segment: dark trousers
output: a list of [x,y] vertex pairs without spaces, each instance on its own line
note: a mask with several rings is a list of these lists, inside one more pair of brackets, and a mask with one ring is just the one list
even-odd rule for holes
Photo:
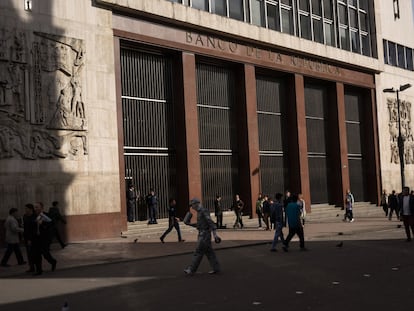
[[29,242],[25,242],[26,252],[27,252],[27,256],[29,267],[31,271],[34,271],[33,253],[32,246],[33,245],[29,244],[27,243]]
[[236,219],[233,227],[236,228],[234,227],[239,226],[239,223],[241,228],[243,228],[244,225],[243,224],[242,217],[242,213],[238,211],[235,211]]
[[263,219],[266,226],[266,230],[269,230],[270,229],[269,224],[270,213],[265,212],[263,216]]
[[157,215],[157,208],[154,206],[149,206],[148,211],[149,209],[149,223],[151,224],[155,224],[157,223],[156,219]]
[[353,213],[352,209],[350,209],[346,208],[346,211],[344,217],[344,222],[347,218],[351,221],[353,218]]
[[397,219],[400,219],[399,213],[399,209],[394,207],[391,207],[390,205],[388,215],[388,219],[391,220],[392,218],[393,213],[395,212]]
[[257,212],[258,218],[259,227],[262,227],[262,220],[263,216],[262,212]]
[[33,261],[35,268],[37,272],[42,272],[42,256],[52,265],[56,263],[56,259],[50,254],[50,243],[45,241],[35,241],[32,246]]
[[406,234],[408,240],[411,240],[411,236],[410,227],[414,236],[414,215],[402,215],[403,222]]
[[216,216],[217,220],[216,224],[218,229],[222,228],[223,226],[223,213],[221,212],[219,213],[217,213]]
[[55,226],[57,225],[53,226],[52,231],[52,236],[55,237],[59,244],[60,244],[61,248],[64,248],[66,245],[63,241],[60,234],[57,226]]
[[303,249],[304,247],[304,232],[303,227],[299,226],[301,227],[289,227],[289,231],[288,235],[283,243],[287,248],[290,241],[296,233],[298,235],[300,242],[300,248]]
[[135,210],[134,206],[132,206],[128,204],[127,209],[127,221],[130,222],[134,222],[135,220],[134,210]]
[[18,264],[23,264],[24,260],[21,252],[20,247],[18,243],[8,244],[7,247],[6,251],[1,261],[1,265],[6,265],[10,257],[13,252],[15,253]]
[[171,232],[173,228],[175,228],[177,232],[178,236],[178,240],[181,241],[182,239],[180,229],[179,223],[177,221],[171,222],[170,220],[169,224],[169,228],[165,231],[161,237],[162,240]]

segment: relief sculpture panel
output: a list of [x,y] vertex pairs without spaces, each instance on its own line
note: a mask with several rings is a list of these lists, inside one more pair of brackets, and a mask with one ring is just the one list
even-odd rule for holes
[[85,53],[83,40],[37,32],[14,30],[0,29],[0,159],[10,158],[37,159],[78,158],[88,154],[87,141],[87,120],[83,95],[84,61]]
[[414,142],[412,129],[411,116],[411,102],[404,100],[400,100],[400,114],[398,117],[398,104],[396,99],[387,98],[387,105],[389,113],[389,129],[390,137],[391,163],[399,164],[400,159],[399,158],[398,140],[399,132],[399,125],[398,123],[400,119],[401,135],[404,141],[404,160],[405,164],[414,164]]

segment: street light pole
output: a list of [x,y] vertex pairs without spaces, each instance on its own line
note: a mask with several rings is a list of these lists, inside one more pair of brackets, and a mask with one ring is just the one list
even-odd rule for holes
[[383,89],[384,94],[385,93],[396,93],[397,101],[398,126],[398,136],[397,140],[399,155],[400,165],[401,185],[403,189],[405,186],[405,171],[404,152],[404,148],[405,138],[402,136],[401,131],[401,124],[400,105],[399,92],[401,92],[411,87],[413,85],[409,84],[400,85],[399,89],[389,88]]
[[401,180],[402,190],[405,186],[405,173],[404,152],[404,144],[405,140],[402,135],[401,132],[401,125],[400,104],[399,95],[399,91],[398,89],[394,92],[396,92],[397,99],[397,103],[398,123],[398,137],[397,141],[399,153],[400,166],[400,170]]

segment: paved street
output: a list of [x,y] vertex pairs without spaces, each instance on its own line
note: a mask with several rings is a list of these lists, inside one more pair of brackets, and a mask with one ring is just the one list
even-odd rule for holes
[[[223,242],[217,252],[223,271],[220,275],[207,275],[209,268],[205,258],[196,276],[187,277],[182,271],[191,260],[191,251],[194,247],[194,233],[187,234],[185,243],[176,244],[173,231],[164,245],[156,241],[157,237],[149,237],[145,240],[135,243],[127,238],[112,241],[90,242],[71,245],[66,249],[53,251],[60,263],[57,271],[44,273],[40,278],[33,278],[17,271],[17,266],[1,274],[0,310],[59,310],[65,301],[69,302],[70,310],[246,310],[271,310],[280,308],[290,310],[412,310],[412,304],[408,302],[414,294],[414,243],[404,243],[404,231],[396,226],[400,223],[368,218],[351,224],[342,222],[334,223],[309,224],[305,227],[307,252],[299,251],[298,242],[294,239],[288,253],[283,252],[279,246],[279,252],[271,253],[267,242],[273,233],[255,229],[222,231]],[[85,264],[77,263],[76,256],[83,256]],[[101,258],[90,259],[101,249]],[[118,252],[117,257],[109,251],[111,247]],[[344,247],[336,247],[341,240]],[[74,262],[69,265],[70,257]]]

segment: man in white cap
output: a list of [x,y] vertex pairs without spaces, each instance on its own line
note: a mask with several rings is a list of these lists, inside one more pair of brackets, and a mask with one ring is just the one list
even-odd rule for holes
[[[198,236],[198,240],[197,247],[194,253],[192,262],[184,271],[187,275],[191,275],[196,272],[201,261],[205,253],[212,269],[208,274],[213,274],[218,273],[221,271],[219,263],[217,259],[211,243],[211,233],[213,233],[216,244],[221,242],[220,238],[216,232],[216,226],[211,218],[208,210],[202,206],[200,200],[197,198],[193,198],[190,202],[190,211],[186,215],[184,219],[184,223],[197,228],[199,232]],[[192,216],[191,209],[197,212],[197,223],[192,224],[191,221]]]

